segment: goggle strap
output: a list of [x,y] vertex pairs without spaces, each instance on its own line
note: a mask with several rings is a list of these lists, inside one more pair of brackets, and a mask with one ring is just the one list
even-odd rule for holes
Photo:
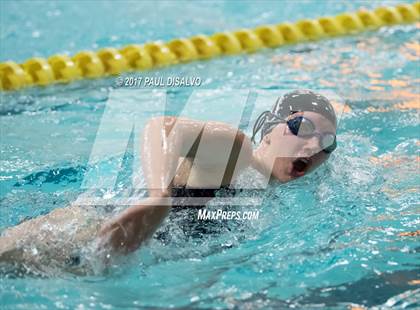
[[[268,114],[271,114],[271,112],[267,110],[268,111],[264,111],[257,119],[254,125],[253,130],[253,136],[252,134],[251,140],[254,144],[255,142],[255,137],[265,123],[267,119]],[[261,135],[260,140],[261,141],[263,137],[263,133],[261,131]]]

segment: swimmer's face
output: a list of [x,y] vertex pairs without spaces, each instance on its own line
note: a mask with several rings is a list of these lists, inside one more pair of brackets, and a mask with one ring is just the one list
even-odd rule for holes
[[314,125],[316,134],[304,136],[300,133],[304,131],[302,123],[298,135],[294,135],[290,130],[287,124],[282,123],[278,125],[269,133],[265,137],[256,151],[263,165],[263,169],[274,178],[282,182],[287,182],[305,175],[318,167],[329,158],[329,154],[322,151],[320,136],[327,133],[331,134],[336,134],[336,128],[329,120],[320,114],[313,112],[298,112],[289,116],[289,120],[298,116],[302,116]]

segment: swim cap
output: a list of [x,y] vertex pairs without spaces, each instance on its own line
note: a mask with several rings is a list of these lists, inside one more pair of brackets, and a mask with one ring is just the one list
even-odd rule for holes
[[276,126],[286,120],[288,116],[294,113],[307,111],[319,113],[332,122],[335,128],[337,123],[334,109],[328,99],[325,97],[309,90],[296,90],[281,96],[283,97],[278,98],[271,111],[264,111],[257,119],[253,129],[253,134],[251,140],[255,142],[254,138],[261,128],[261,136],[260,140]]

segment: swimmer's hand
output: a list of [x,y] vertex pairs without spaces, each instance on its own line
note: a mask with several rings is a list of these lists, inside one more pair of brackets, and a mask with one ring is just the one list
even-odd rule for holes
[[151,237],[168,213],[171,206],[171,199],[167,197],[151,197],[144,200],[138,205],[128,208],[116,217],[103,225],[98,234],[100,247],[109,250],[124,254],[134,251],[145,241]]

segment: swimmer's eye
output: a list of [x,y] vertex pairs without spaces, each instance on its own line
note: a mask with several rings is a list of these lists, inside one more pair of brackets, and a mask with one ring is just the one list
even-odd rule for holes
[[313,123],[308,119],[302,116],[298,116],[296,117],[288,120],[287,123],[289,129],[294,135],[298,136],[305,136],[312,135],[315,131],[315,127]]
[[315,135],[320,137],[320,144],[321,150],[328,154],[333,152],[337,146],[336,141],[336,135],[331,133],[327,133],[321,134],[315,131],[315,127],[312,121],[302,116],[298,116],[288,120],[287,125],[289,129],[294,135],[298,136],[307,137]]

